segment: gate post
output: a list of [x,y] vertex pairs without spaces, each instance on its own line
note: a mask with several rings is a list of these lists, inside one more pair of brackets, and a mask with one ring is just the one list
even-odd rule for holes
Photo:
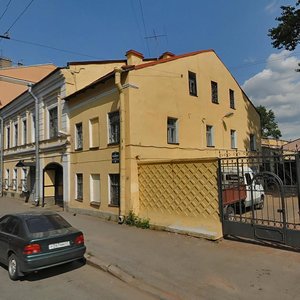
[[296,164],[296,169],[297,183],[297,187],[298,203],[298,214],[300,217],[300,153],[298,152],[295,156]]

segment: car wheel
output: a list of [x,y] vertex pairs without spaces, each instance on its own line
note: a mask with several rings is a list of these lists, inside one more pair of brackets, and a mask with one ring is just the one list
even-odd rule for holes
[[8,270],[9,278],[14,281],[19,279],[19,269],[18,260],[15,254],[11,254],[9,257],[8,262]]

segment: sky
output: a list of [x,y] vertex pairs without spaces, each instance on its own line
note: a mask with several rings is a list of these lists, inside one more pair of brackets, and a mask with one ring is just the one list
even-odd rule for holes
[[212,1],[200,0],[85,0],[0,0],[0,35],[8,35],[10,39],[0,39],[0,55],[13,59],[14,64],[20,62],[26,65],[52,63],[58,66],[64,66],[70,61],[117,59],[125,59],[126,50],[133,49],[143,53],[145,57],[157,57],[165,51],[170,51],[177,54],[213,48],[247,94],[255,106],[262,105],[274,111],[283,139],[292,140],[300,137],[300,105],[296,102],[300,96],[300,73],[295,72],[300,56],[300,46],[293,52],[274,49],[267,31],[278,24],[275,19],[281,12],[280,5],[294,5],[296,0],[216,0]]

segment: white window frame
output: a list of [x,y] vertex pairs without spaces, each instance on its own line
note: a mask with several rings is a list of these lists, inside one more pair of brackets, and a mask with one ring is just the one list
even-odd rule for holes
[[90,174],[90,203],[92,204],[96,204],[100,205],[101,201],[101,183],[100,174]]
[[28,188],[27,187],[27,178],[28,170],[26,168],[22,168],[21,177],[20,186],[20,190],[23,192],[27,192]]
[[[100,132],[99,123],[99,117],[94,117],[89,120],[89,148],[95,148],[99,147],[100,143],[99,132],[100,134],[99,130]],[[93,120],[98,120],[97,125],[98,123],[98,132],[97,139],[99,140],[95,141],[93,139],[93,126],[92,124]]]
[[[179,143],[178,134],[178,120],[177,118],[169,117],[167,119],[167,143],[170,144],[177,144]],[[169,123],[169,121],[175,122],[172,124]]]
[[11,128],[10,124],[8,125],[7,125],[5,130],[6,134],[6,149],[9,149],[11,146]]
[[[75,184],[76,182],[75,191],[75,199],[81,201],[83,200],[83,173],[76,173],[75,176]],[[79,196],[78,192],[79,194],[78,187],[78,178],[79,176],[77,175],[81,175],[82,179],[81,188],[81,197],[77,197]]]
[[[120,142],[120,115],[119,111],[113,111],[115,112],[110,112],[107,114],[108,126],[108,144],[119,144]],[[113,123],[112,118],[116,116],[118,116],[118,122],[114,122]],[[112,128],[115,128],[117,132],[113,132]]]
[[192,72],[193,71],[188,71],[189,90],[189,94],[192,96],[197,96],[197,77],[196,73]]
[[[58,121],[59,123],[58,116],[58,108],[57,104],[53,105],[52,105],[48,107],[47,108],[47,116],[48,132],[48,139],[56,138],[58,135]],[[54,110],[56,109],[57,118],[56,119],[56,131],[54,131],[54,135],[52,137],[51,134],[51,130],[52,128],[50,122],[50,111]]]
[[214,127],[211,125],[206,125],[206,143],[207,147],[212,147],[216,146],[214,144]]
[[[108,184],[109,200],[109,204],[110,206],[114,206],[119,207],[120,205],[120,174],[109,174],[108,177]],[[113,203],[112,194],[112,176],[117,176],[119,177],[118,192],[118,203]]]
[[28,127],[27,125],[28,121],[27,123],[27,118],[25,117],[21,119],[21,131],[22,129],[21,136],[21,143],[22,145],[26,145],[27,143],[27,133]]
[[9,189],[10,173],[10,170],[8,169],[6,169],[4,183],[4,189],[7,190]]
[[12,190],[15,191],[17,190],[18,172],[17,168],[14,168],[13,171],[13,175],[11,187]]
[[31,142],[34,143],[35,143],[36,138],[35,137],[36,120],[36,118],[35,113],[31,113]]
[[18,146],[19,134],[19,126],[18,121],[15,121],[13,124],[13,147],[17,147]]
[[[76,150],[80,150],[83,149],[83,123],[81,122],[75,124],[75,148]],[[79,144],[78,125],[81,125],[81,140]]]
[[234,129],[230,130],[230,135],[231,145],[231,149],[236,149],[237,147],[237,135],[236,130],[232,130]]

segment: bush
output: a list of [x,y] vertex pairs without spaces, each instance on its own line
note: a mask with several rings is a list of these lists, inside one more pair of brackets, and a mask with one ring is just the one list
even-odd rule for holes
[[129,225],[130,226],[135,226],[139,228],[146,229],[150,227],[149,223],[149,219],[145,219],[139,218],[139,217],[135,215],[133,211],[130,211],[128,215],[128,216],[125,217],[125,224]]

